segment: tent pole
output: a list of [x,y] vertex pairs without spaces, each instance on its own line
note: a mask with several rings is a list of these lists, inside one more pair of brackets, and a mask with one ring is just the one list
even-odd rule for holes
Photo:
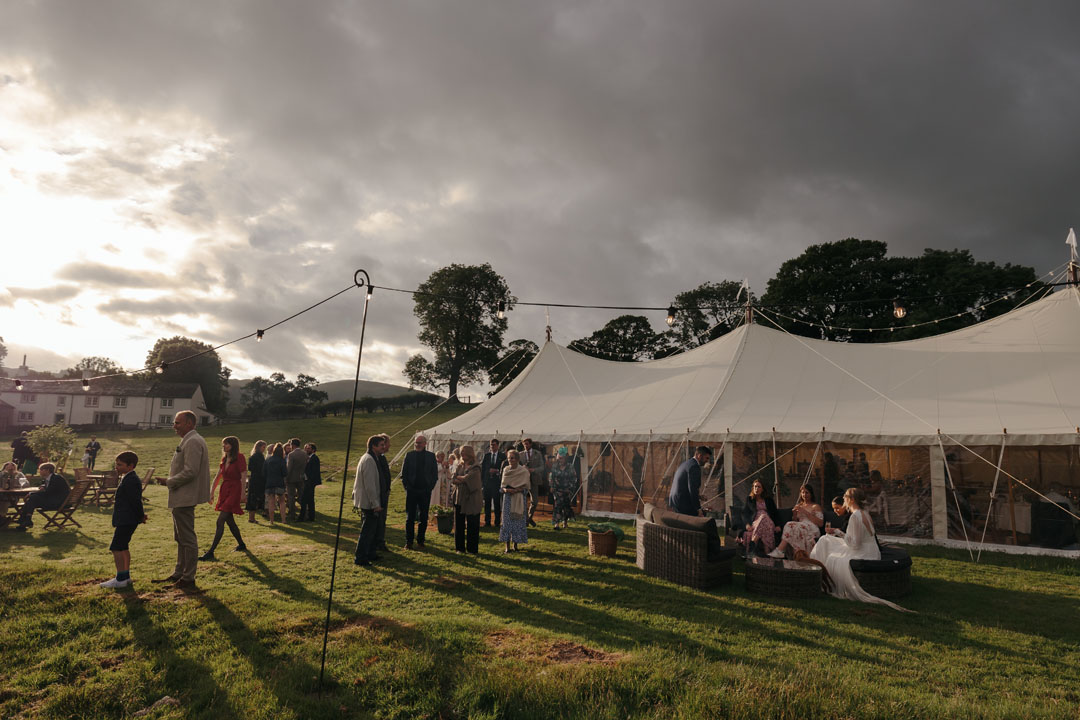
[[1013,546],[1018,546],[1018,541],[1016,527],[1016,521],[1013,488],[1014,486],[1011,478],[1008,483],[1008,495],[1010,519],[1013,542]]

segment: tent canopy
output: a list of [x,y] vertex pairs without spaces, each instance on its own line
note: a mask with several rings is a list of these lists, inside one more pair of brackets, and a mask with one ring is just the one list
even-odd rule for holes
[[545,442],[581,437],[587,441],[668,441],[688,438],[703,441],[825,441],[868,444],[913,445],[937,442],[937,431],[961,443],[999,443],[1004,433],[1009,445],[1080,445],[1080,393],[1076,383],[1080,360],[1080,289],[1073,287],[991,320],[947,334],[905,342],[870,344],[841,343],[801,338],[760,324],[745,325],[703,346],[672,357],[641,363],[610,362],[579,354],[548,341],[531,364],[503,391],[470,411],[426,432],[463,441],[473,437],[511,439],[523,433]]

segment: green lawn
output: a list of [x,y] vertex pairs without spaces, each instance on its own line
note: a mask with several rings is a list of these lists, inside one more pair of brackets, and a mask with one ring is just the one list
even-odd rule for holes
[[[352,717],[815,718],[1077,718],[1080,653],[1080,573],[1074,561],[984,554],[977,566],[962,552],[916,547],[912,595],[901,602],[917,615],[837,600],[775,601],[747,594],[739,571],[732,585],[704,593],[646,577],[634,565],[632,527],[614,559],[590,557],[581,523],[566,532],[534,529],[527,551],[505,557],[491,532],[481,534],[481,556],[464,560],[452,552],[452,539],[432,532],[426,553],[392,550],[380,566],[363,571],[350,563],[359,522],[347,507],[327,658],[327,687],[320,694],[317,683],[340,483],[324,485],[318,495],[319,522],[293,527],[240,524],[251,554],[234,553],[229,538],[218,551],[221,562],[199,564],[200,596],[157,590],[148,580],[170,573],[175,556],[164,488],[149,488],[150,522],[137,531],[132,543],[134,592],[102,591],[96,584],[111,575],[109,513],[92,509],[80,511],[81,530],[0,534],[0,717],[95,718],[129,717],[167,695],[179,700],[141,717],[270,718]],[[332,420],[229,427],[247,449],[255,438],[282,439],[296,433],[321,445],[325,468],[343,459],[344,423]],[[128,446],[163,467],[175,441],[163,433],[106,437],[105,458]],[[392,433],[421,413],[364,417],[359,437],[383,427]],[[403,541],[403,493],[394,488],[387,542],[399,548]],[[212,537],[213,512],[200,508],[196,523],[203,550]]]

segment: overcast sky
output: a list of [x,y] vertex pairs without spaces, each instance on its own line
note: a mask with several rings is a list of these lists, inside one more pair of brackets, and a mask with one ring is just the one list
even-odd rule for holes
[[[439,266],[490,261],[521,301],[660,306],[702,282],[748,277],[759,294],[780,263],[812,244],[854,237],[886,241],[894,254],[918,254],[925,248],[970,248],[978,259],[1032,265],[1039,275],[1066,261],[1065,235],[1080,219],[1080,37],[1080,4],[1073,2],[655,2],[509,2],[255,2],[55,2],[4,0],[0,36],[0,229],[5,257],[0,323],[12,366],[28,351],[31,368],[58,369],[95,354],[138,368],[157,337],[182,334],[215,344],[256,330],[349,285],[355,268],[366,268],[375,284],[413,289]],[[281,370],[330,380],[353,376],[362,295],[354,291],[254,341],[228,347],[220,353],[239,378]],[[362,377],[399,384],[406,357],[420,350],[410,296],[381,292],[372,300]],[[564,344],[597,329],[618,312],[551,310],[556,339]],[[507,338],[543,341],[544,309],[513,311]]]

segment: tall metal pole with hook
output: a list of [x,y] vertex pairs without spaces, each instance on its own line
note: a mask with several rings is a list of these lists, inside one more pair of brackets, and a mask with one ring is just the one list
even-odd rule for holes
[[358,287],[366,290],[365,293],[354,387],[346,444],[346,451],[334,548],[332,570],[327,605],[319,680],[319,689],[322,691],[324,676],[330,619],[338,553],[340,541],[345,493],[350,463],[350,453],[352,441],[362,354],[368,309],[373,291],[368,273],[361,268],[354,273],[354,284]]

